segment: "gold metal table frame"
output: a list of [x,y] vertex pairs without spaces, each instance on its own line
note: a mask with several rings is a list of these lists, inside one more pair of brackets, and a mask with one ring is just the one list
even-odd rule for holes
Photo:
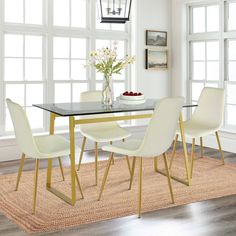
[[[76,120],[74,116],[69,116],[69,121],[70,143],[70,150],[71,156],[70,154],[71,166],[71,197],[69,197],[55,188],[51,186],[52,166],[52,160],[50,159],[48,160],[47,177],[47,185],[46,183],[47,190],[71,205],[75,205],[76,201],[76,195],[75,166],[75,145],[74,130],[76,125],[94,123],[125,120],[138,119],[151,118],[152,114],[136,114],[132,115],[128,115],[94,118],[83,118]],[[181,139],[182,140],[184,155],[184,161],[186,173],[186,179],[182,179],[176,176],[171,175],[171,178],[179,182],[188,186],[191,186],[191,181],[189,169],[189,164],[184,132],[183,125],[182,126],[183,121],[182,114],[180,114],[179,123]],[[50,111],[50,134],[54,134],[54,128],[55,118],[60,116]],[[155,164],[155,170],[162,175],[166,175],[165,171],[159,170]],[[157,164],[157,161],[154,163]]]

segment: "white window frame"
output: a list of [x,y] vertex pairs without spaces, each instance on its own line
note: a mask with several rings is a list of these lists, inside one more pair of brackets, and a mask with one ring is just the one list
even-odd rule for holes
[[[96,0],[87,0],[87,5],[86,28],[62,27],[53,25],[53,0],[43,0],[43,21],[42,25],[20,24],[4,22],[4,0],[0,0],[0,139],[13,134],[13,132],[4,132],[5,102],[5,90],[4,88],[6,83],[15,83],[14,82],[4,81],[4,65],[3,61],[4,55],[4,47],[3,43],[4,33],[18,34],[39,34],[43,36],[43,50],[46,54],[43,62],[43,66],[45,73],[43,80],[39,82],[44,84],[44,103],[50,103],[54,102],[54,84],[58,82],[64,82],[62,81],[53,81],[53,36],[59,36],[85,38],[87,39],[87,56],[91,50],[95,50],[95,43],[96,39],[115,40],[125,40],[125,53],[131,54],[131,26],[128,22],[125,27],[125,31],[104,30],[96,29],[96,14],[97,6]],[[88,90],[95,90],[96,86],[96,83],[101,83],[101,81],[96,80],[96,73],[95,68],[88,68],[87,73],[87,80],[82,80],[64,81],[71,83],[75,82],[88,83]],[[125,73],[125,80],[115,80],[114,83],[125,83],[125,89],[128,90],[131,86],[131,70],[129,67]],[[44,111],[44,126],[43,130],[34,130],[34,132],[47,132],[49,129],[49,124],[48,113]],[[21,81],[16,83],[35,83],[30,81]]]
[[[191,44],[192,42],[218,40],[219,42],[219,58],[220,68],[218,86],[221,88],[225,88],[227,94],[227,84],[235,84],[236,86],[236,81],[228,81],[228,69],[227,65],[228,61],[227,52],[227,41],[230,39],[236,39],[236,30],[228,31],[228,3],[232,2],[236,2],[236,0],[227,0],[205,1],[204,0],[196,3],[191,3],[187,5],[187,64],[188,68],[187,91],[187,97],[189,102],[193,101],[192,100],[192,84],[193,82],[206,83],[206,80],[198,81],[192,80],[191,75],[192,61]],[[219,28],[219,32],[192,33],[192,7],[215,5],[218,4],[220,12],[219,16],[220,20]],[[228,132],[236,133],[236,125],[230,125],[226,123],[227,119],[227,96],[226,94],[225,104],[225,108],[224,123],[221,129]],[[188,113],[188,117],[190,117],[192,113],[191,109]],[[214,83],[214,81],[207,81],[207,83]]]

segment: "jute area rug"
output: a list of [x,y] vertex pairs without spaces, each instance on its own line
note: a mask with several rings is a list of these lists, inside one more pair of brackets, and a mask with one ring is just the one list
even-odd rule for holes
[[[61,230],[67,228],[100,221],[137,214],[138,186],[138,173],[139,161],[136,162],[136,170],[132,190],[128,190],[129,182],[129,174],[126,161],[125,159],[117,159],[111,167],[106,186],[101,201],[97,201],[99,190],[107,161],[99,161],[99,185],[94,187],[94,163],[83,164],[79,173],[80,179],[84,193],[85,199],[81,200],[79,192],[77,189],[77,201],[74,207],[69,205],[52,194],[45,189],[46,175],[46,170],[39,170],[39,176],[37,206],[36,215],[31,215],[32,203],[34,175],[34,171],[27,171],[23,172],[18,192],[14,191],[16,179],[16,174],[4,175],[0,176],[0,211],[27,233],[36,233]],[[221,162],[210,158],[205,157],[195,161],[192,186],[188,187],[172,180],[175,199],[175,205],[171,204],[170,196],[166,177],[154,172],[153,165],[153,159],[143,159],[143,199],[142,212],[148,212],[156,210],[190,203],[229,195],[236,194],[236,165],[227,164],[222,167]],[[70,169],[65,167],[65,182],[61,181],[61,176],[59,168],[53,168],[53,186],[70,195]],[[184,172],[183,158],[180,152],[174,160],[172,173],[181,176]],[[160,168],[164,165],[161,157],[159,163]]]

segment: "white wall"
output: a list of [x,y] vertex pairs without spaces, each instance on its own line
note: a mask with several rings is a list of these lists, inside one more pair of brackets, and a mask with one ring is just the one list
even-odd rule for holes
[[[150,71],[145,69],[145,50],[147,47],[145,44],[145,30],[153,30],[168,31],[168,46],[170,46],[171,40],[171,7],[171,0],[135,0],[136,6],[136,12],[135,16],[136,24],[135,40],[136,44],[136,76],[135,74],[136,82],[136,90],[143,92],[147,98],[159,98],[164,97],[169,95],[171,91],[170,88],[170,77],[171,73],[170,72],[171,64],[169,65],[169,69],[166,71]],[[169,52],[169,61],[171,61],[171,55]]]

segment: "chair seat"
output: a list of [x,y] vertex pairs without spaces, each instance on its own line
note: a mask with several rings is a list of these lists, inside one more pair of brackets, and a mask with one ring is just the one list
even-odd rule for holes
[[[185,136],[192,138],[198,138],[206,136],[211,134],[219,130],[219,127],[210,127],[210,125],[201,124],[200,122],[196,122],[192,120],[188,120],[190,121],[183,122],[183,124]],[[179,129],[178,132],[179,133],[180,133]]]
[[[41,156],[33,157],[34,158],[40,159],[45,158],[52,158],[69,155],[70,153],[70,143],[68,140],[61,136],[57,135],[47,135],[43,136],[38,136],[34,137],[35,141],[40,153],[41,153]],[[77,146],[76,149],[78,149],[80,150]]]
[[98,124],[97,123],[97,127],[87,128],[81,128],[80,133],[84,136],[95,142],[102,142],[117,141],[127,138],[132,135],[126,130],[125,129],[120,127],[117,125],[116,125],[109,127],[103,127],[102,125]]
[[134,139],[130,140],[128,140],[124,142],[117,143],[113,145],[109,145],[105,146],[102,147],[102,150],[107,151],[124,155],[133,156],[136,154],[142,142],[142,140]]

